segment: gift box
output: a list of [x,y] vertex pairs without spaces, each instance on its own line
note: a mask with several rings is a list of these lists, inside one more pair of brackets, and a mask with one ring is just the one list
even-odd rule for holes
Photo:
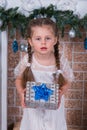
[[58,108],[58,95],[59,97],[58,93],[59,89],[59,85],[58,84],[48,83],[42,83],[38,82],[40,83],[34,82],[29,82],[29,80],[26,84],[26,92],[25,99],[26,107],[32,108],[36,108],[38,107],[48,109],[52,109],[54,110]]

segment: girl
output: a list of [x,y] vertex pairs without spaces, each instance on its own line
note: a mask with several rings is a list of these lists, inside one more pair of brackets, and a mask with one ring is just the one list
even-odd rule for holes
[[[63,96],[67,90],[70,86],[71,82],[73,79],[73,75],[72,70],[69,65],[67,59],[65,59],[63,55],[60,58],[59,51],[58,33],[58,29],[56,25],[51,19],[45,18],[38,18],[30,21],[28,28],[27,35],[28,33],[28,54],[24,56],[24,57],[19,63],[15,69],[16,82],[16,86],[21,99],[21,104],[24,109],[23,110],[23,118],[21,122],[20,130],[67,130],[66,122],[65,118],[64,109],[64,96]],[[34,81],[38,82],[57,83],[60,85],[60,89],[59,93],[60,97],[59,100],[58,109],[56,110],[52,110],[36,108],[37,109],[30,108],[26,108],[24,101],[24,97],[26,82],[29,81]]]

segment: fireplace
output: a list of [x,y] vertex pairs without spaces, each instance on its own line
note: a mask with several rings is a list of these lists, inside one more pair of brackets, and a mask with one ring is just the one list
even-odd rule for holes
[[7,36],[7,32],[5,31],[1,32],[0,30],[0,130],[7,130],[7,47],[8,43]]

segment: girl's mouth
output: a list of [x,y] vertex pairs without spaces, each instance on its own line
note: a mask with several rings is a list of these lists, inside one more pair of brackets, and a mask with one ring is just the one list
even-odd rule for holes
[[47,48],[46,47],[42,47],[41,50],[46,50]]

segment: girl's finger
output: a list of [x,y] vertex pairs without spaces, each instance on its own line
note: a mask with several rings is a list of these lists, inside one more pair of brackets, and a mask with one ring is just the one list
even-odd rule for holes
[[59,90],[58,102],[58,109],[60,107],[62,94],[62,90]]
[[24,109],[26,107],[25,100],[26,93],[26,89],[24,89],[21,95],[21,105]]

